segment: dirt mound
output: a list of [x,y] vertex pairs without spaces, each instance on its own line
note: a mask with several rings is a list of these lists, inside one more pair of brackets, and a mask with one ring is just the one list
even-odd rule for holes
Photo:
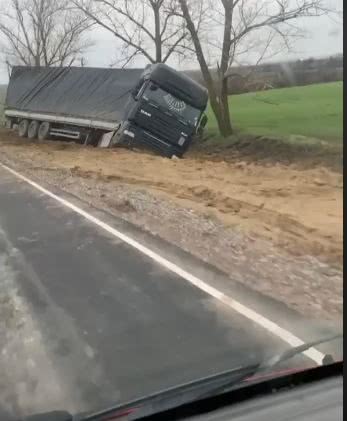
[[[3,131],[0,135],[0,153],[25,164],[30,168],[44,168],[50,171],[66,171],[67,177],[79,176],[85,179],[100,180],[111,185],[130,184],[172,201],[185,208],[192,209],[209,218],[216,218],[228,227],[234,227],[270,240],[297,255],[304,254],[312,254],[322,259],[342,265],[342,195],[343,179],[340,173],[321,166],[307,169],[297,165],[285,165],[279,162],[271,162],[272,157],[268,156],[262,165],[252,162],[250,151],[258,147],[248,143],[243,143],[241,148],[249,154],[247,160],[245,154],[237,159],[234,151],[228,155],[226,147],[221,160],[221,151],[204,152],[194,149],[184,160],[170,160],[150,154],[136,152],[120,149],[106,150],[67,144],[62,147],[62,142],[46,142],[36,143],[16,138],[12,133]],[[108,198],[122,212],[134,212],[131,202],[117,203],[117,198]]]
[[230,162],[242,161],[255,162],[273,165],[277,163],[285,165],[293,165],[299,168],[308,168],[325,167],[334,171],[342,172],[343,168],[342,148],[341,144],[330,142],[326,142],[316,139],[309,139],[302,136],[292,136],[285,139],[281,139],[265,136],[243,135],[235,135],[221,142],[212,137],[201,142],[197,142],[189,153],[191,157],[220,161],[222,160]]

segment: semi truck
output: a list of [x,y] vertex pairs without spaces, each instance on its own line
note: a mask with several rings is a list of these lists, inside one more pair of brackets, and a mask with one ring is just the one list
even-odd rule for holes
[[160,63],[149,65],[144,69],[115,69],[76,67],[38,67],[16,66],[12,68],[5,104],[5,114],[7,127],[17,129],[19,136],[31,139],[66,138],[83,144],[104,147],[145,145],[168,157],[182,157],[189,147],[195,135],[202,131],[207,121],[205,112],[208,100],[207,90],[184,73]]

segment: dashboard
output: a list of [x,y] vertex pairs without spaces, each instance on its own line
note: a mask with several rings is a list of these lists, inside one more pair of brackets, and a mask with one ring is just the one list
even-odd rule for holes
[[229,407],[211,412],[207,414],[192,417],[191,420],[218,421],[224,421],[228,420],[239,421],[287,421],[291,420],[300,421],[342,421],[343,417],[343,381],[342,376],[336,378],[317,382],[309,385],[298,386],[294,389],[273,393],[269,395],[239,404],[235,404]]

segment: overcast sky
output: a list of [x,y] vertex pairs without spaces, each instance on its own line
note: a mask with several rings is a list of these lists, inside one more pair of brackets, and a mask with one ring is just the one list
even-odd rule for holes
[[[307,32],[307,37],[296,42],[293,53],[282,53],[276,56],[276,61],[314,57],[322,57],[343,52],[343,34],[342,21],[333,20],[327,16],[320,17],[308,18],[301,21],[301,25]],[[94,67],[108,67],[110,63],[115,61],[118,44],[113,36],[105,30],[99,29],[94,29],[90,36],[93,40],[95,44],[86,54],[87,66]],[[169,64],[182,69],[188,69],[197,68],[199,67],[190,61],[189,63],[184,63],[171,62]],[[6,68],[1,61],[0,68],[0,84],[8,82]],[[331,0],[329,1],[337,6],[342,10],[342,0]],[[132,66],[141,67],[147,63],[143,60],[139,60]]]

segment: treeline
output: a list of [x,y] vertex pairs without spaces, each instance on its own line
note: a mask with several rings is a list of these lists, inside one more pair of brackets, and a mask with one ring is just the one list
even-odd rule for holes
[[[195,59],[195,66],[201,70],[195,76],[207,87],[212,111],[215,115],[220,134],[225,137],[233,133],[230,108],[228,97],[229,93],[238,93],[282,86],[287,86],[339,79],[341,64],[327,63],[316,60],[292,63],[268,64],[252,67],[234,67],[241,57],[253,57],[258,64],[272,51],[275,45],[285,47],[294,35],[297,22],[301,20],[314,19],[333,12],[322,0],[277,0],[273,2],[266,0],[249,1],[213,0],[23,0],[0,0],[0,57],[6,65],[9,73],[14,65],[43,66],[59,66],[86,65],[85,53],[93,46],[92,28],[101,28],[115,38],[114,50],[109,51],[111,67],[127,67],[140,56],[145,63],[167,63],[174,58],[181,61]],[[210,68],[210,62],[215,63],[217,72]]]
[[[343,54],[324,58],[308,58],[310,59],[273,63],[267,63],[256,66],[252,66],[234,67],[228,82],[228,94],[237,94],[268,89],[304,85],[337,81],[343,80]],[[200,83],[205,83],[199,71],[189,71],[190,76]]]

